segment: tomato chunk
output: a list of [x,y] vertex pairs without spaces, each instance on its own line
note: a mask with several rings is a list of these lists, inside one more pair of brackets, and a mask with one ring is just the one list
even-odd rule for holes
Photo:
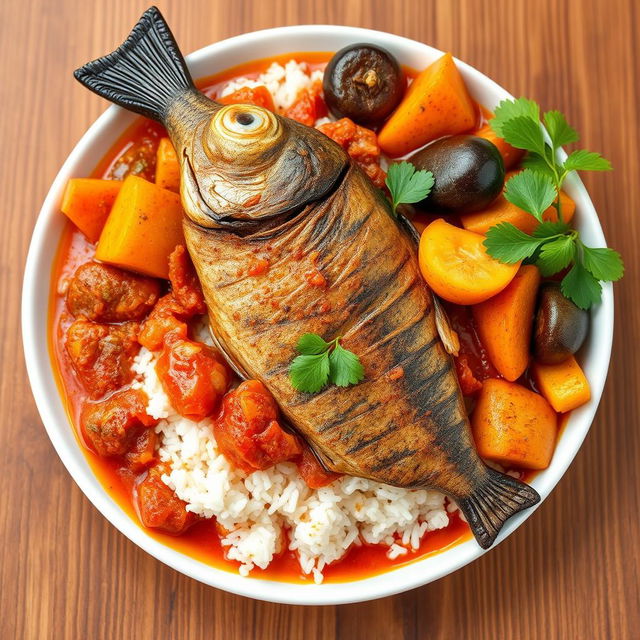
[[124,454],[131,450],[136,443],[136,439],[149,427],[155,425],[157,421],[146,413],[146,405],[148,401],[145,393],[140,390],[128,389],[116,393],[103,401],[95,403],[88,402],[83,407],[80,421],[82,433],[85,439],[97,453],[103,456],[111,456]]
[[203,293],[192,262],[188,253],[183,245],[178,245],[169,257],[169,278],[171,283],[173,296],[182,309],[182,315],[188,317],[206,313],[206,308]]
[[161,476],[169,470],[164,465],[158,464],[150,468],[145,478],[136,487],[135,495],[139,516],[145,527],[156,528],[175,535],[183,533],[199,519],[197,515],[186,510],[186,503],[179,498],[172,489],[163,482]]
[[226,395],[223,402],[223,411],[221,417],[214,423],[214,432],[219,449],[233,465],[248,473],[261,469],[265,469],[301,454],[302,449],[298,440],[295,436],[283,430],[278,421],[278,411],[274,399],[261,382],[254,380],[242,382],[237,388]]
[[299,472],[308,487],[314,489],[326,486],[335,480],[341,477],[341,474],[335,473],[327,470],[323,467],[314,454],[309,448],[305,446],[300,457],[296,461]]
[[170,332],[165,338],[164,346],[156,364],[156,369],[163,387],[176,411],[186,417],[196,420],[202,419],[212,414],[226,390],[230,380],[230,375],[226,367],[219,359],[217,352],[203,344],[192,341]]
[[313,126],[317,118],[316,107],[316,100],[307,89],[301,89],[298,94],[295,101],[284,112],[284,116],[308,126]]
[[265,85],[261,85],[253,88],[247,87],[243,87],[226,96],[214,98],[216,101],[224,105],[237,104],[250,104],[268,109],[273,112],[275,108],[272,95]]

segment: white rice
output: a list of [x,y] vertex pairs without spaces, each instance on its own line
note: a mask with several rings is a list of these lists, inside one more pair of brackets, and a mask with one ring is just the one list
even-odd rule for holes
[[205,518],[215,517],[219,526],[227,533],[220,536],[228,559],[240,562],[239,572],[245,576],[255,567],[266,568],[275,556],[286,547],[297,552],[302,572],[312,575],[316,583],[322,582],[322,568],[342,557],[353,544],[369,543],[389,546],[388,558],[395,559],[418,547],[425,533],[448,526],[449,517],[444,498],[440,493],[423,490],[406,490],[359,478],[344,476],[325,488],[309,489],[292,463],[283,463],[248,475],[234,468],[217,449],[210,418],[197,423],[180,416],[173,409],[161,386],[155,371],[155,355],[143,348],[135,360],[134,369],[139,377],[135,384],[149,395],[148,413],[160,420],[155,430],[160,436],[159,456],[172,470],[161,479],[188,505],[187,509]]
[[[148,414],[160,420],[156,428],[159,438],[159,456],[172,470],[161,479],[187,504],[187,509],[205,518],[216,518],[227,559],[238,561],[240,575],[247,576],[254,567],[266,568],[277,554],[286,547],[296,552],[301,569],[318,583],[322,583],[324,567],[341,558],[351,546],[366,543],[387,545],[389,559],[394,560],[419,547],[426,532],[446,527],[456,507],[439,493],[425,490],[406,490],[359,478],[344,476],[326,487],[314,490],[308,488],[293,463],[283,463],[248,475],[234,468],[218,450],[209,418],[197,423],[182,417],[174,411],[156,375],[154,354],[143,348],[135,360],[133,368],[138,377],[133,386],[143,389],[149,397]],[[308,65],[291,60],[284,65],[273,63],[266,72],[256,79],[240,78],[228,83],[221,95],[227,95],[242,87],[266,86],[273,95],[275,106],[281,110],[291,106],[301,88],[308,88],[323,75],[321,71],[309,72]],[[195,327],[197,339],[210,343],[205,323]],[[324,118],[316,124],[330,121]]]
[[322,79],[323,73],[320,69],[310,72],[307,64],[290,60],[283,66],[277,63],[272,63],[265,73],[258,76],[255,80],[243,77],[238,78],[228,83],[221,92],[221,96],[228,95],[243,87],[248,87],[252,88],[263,85],[269,90],[273,97],[275,107],[280,110],[290,107],[295,101],[301,89],[308,89],[317,81]]

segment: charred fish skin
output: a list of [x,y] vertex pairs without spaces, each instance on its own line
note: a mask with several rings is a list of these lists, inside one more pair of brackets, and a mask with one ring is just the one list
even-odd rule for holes
[[[86,87],[122,106],[162,122],[167,128],[181,161],[185,238],[205,293],[210,321],[219,344],[239,370],[266,383],[288,420],[330,469],[404,487],[435,488],[456,499],[482,548],[490,547],[508,517],[540,501],[537,492],[526,484],[486,467],[474,449],[466,412],[452,362],[437,332],[433,296],[419,273],[415,242],[391,213],[388,203],[338,146],[321,133],[255,106],[241,105],[221,106],[197,92],[170,30],[155,7],[146,11],[123,45],[113,53],[85,65],[74,74]],[[350,388],[329,387],[317,395],[300,394],[291,386],[287,372],[297,338],[308,331],[330,338],[341,335],[343,345],[359,354],[367,375],[363,382]],[[266,273],[252,276],[251,263],[259,257],[270,265]]]

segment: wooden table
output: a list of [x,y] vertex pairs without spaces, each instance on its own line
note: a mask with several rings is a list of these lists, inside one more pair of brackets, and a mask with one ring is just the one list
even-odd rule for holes
[[536,2],[364,1],[189,0],[159,2],[185,52],[248,30],[302,23],[335,23],[383,29],[450,50],[518,95],[532,96],[546,108],[560,108],[581,133],[585,145],[611,159],[616,170],[613,175],[588,175],[584,177],[610,242],[624,254],[628,273],[616,290],[616,331],[613,361],[600,411],[585,445],[556,491],[522,528],[497,549],[454,575],[409,593],[369,603],[337,607],[307,608],[258,603],[203,586],[160,564],[124,538],[88,502],[59,461],[43,429],[26,378],[19,328],[19,305],[23,267],[31,231],[41,203],[61,163],[87,127],[107,105],[74,82],[70,72],[85,61],[109,51],[120,42],[148,2],[117,0],[92,4],[82,0],[10,0],[0,7],[0,88],[2,157],[0,164],[2,204],[0,318],[1,413],[0,442],[0,638],[59,639],[103,638],[346,639],[640,638],[640,478],[637,462],[640,451],[639,399],[640,285],[638,280],[640,208],[639,103],[640,10],[634,0],[540,0]]

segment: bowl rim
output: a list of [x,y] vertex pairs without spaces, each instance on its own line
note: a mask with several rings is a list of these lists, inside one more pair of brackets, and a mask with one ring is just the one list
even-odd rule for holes
[[[77,174],[84,162],[86,172],[93,170],[84,158],[99,141],[108,148],[118,136],[107,131],[137,117],[112,104],[105,110],[84,134],[69,155],[55,178],[38,215],[27,255],[22,291],[22,335],[28,376],[40,416],[55,450],[78,486],[105,518],[136,545],[168,566],[203,583],[235,594],[278,603],[309,605],[328,605],[352,603],[391,595],[421,586],[445,576],[482,556],[485,552],[471,539],[437,554],[418,559],[384,573],[350,582],[332,582],[316,585],[247,578],[212,566],[183,554],[153,538],[124,512],[96,479],[79,444],[65,440],[73,428],[67,419],[52,371],[47,339],[48,314],[42,315],[42,308],[48,309],[52,261],[59,243],[59,236],[53,243],[50,239],[50,229],[59,217],[59,201],[67,179]],[[567,426],[559,439],[551,466],[530,483],[541,493],[541,503],[511,518],[503,528],[493,548],[519,527],[546,498],[569,467],[588,432],[601,398],[609,366],[613,334],[613,289],[610,282],[603,285],[602,302],[591,314],[589,377],[592,393],[590,402],[572,413],[569,423],[572,433],[567,436]],[[214,57],[247,45],[276,43],[285,52],[336,50],[311,46],[314,40],[355,42],[370,41],[390,49],[406,49],[429,60],[444,52],[427,45],[401,36],[375,30],[335,25],[297,25],[244,33],[201,48],[185,57],[190,68],[201,66]],[[607,246],[595,209],[581,180],[575,174],[568,179],[566,189],[578,204],[581,225],[586,223],[590,238],[600,246]],[[473,67],[455,58],[456,63],[467,81],[490,92],[500,100],[513,96]],[[300,50],[283,43],[296,40],[310,43]],[[234,64],[259,58],[250,53]],[[598,326],[598,340],[593,340],[593,329]],[[35,294],[44,288],[46,300]],[[66,418],[61,425],[60,409]]]

